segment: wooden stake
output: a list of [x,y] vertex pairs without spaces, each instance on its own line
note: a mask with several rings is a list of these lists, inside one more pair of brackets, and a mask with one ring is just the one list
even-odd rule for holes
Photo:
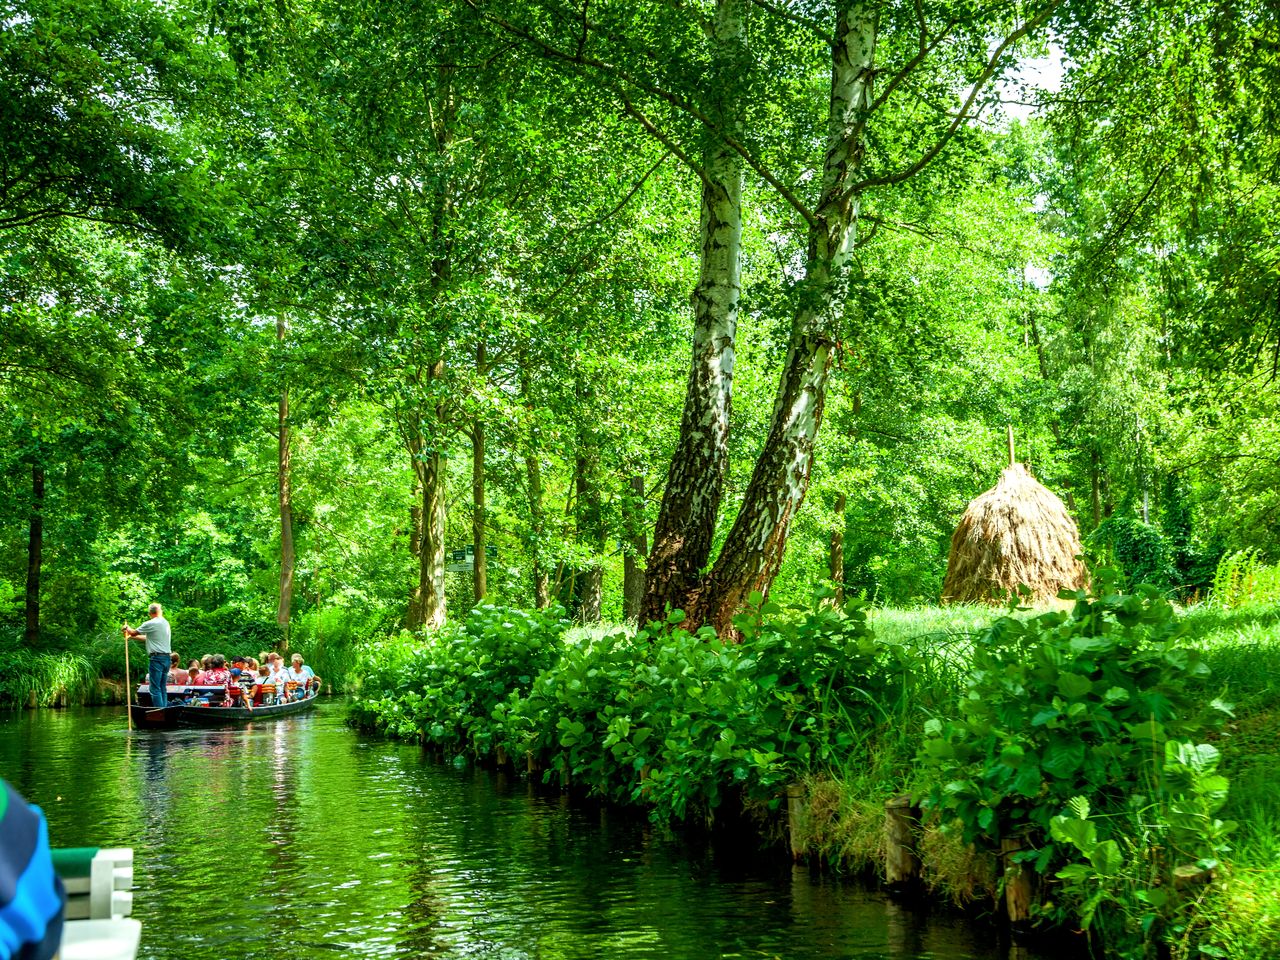
[[1005,904],[1009,921],[1013,924],[1025,923],[1030,917],[1033,897],[1032,872],[1024,865],[1013,860],[1013,855],[1025,849],[1023,839],[1018,836],[1001,840],[1001,856],[1004,875]]
[[912,806],[909,796],[904,795],[888,800],[885,805],[886,856],[885,860],[886,882],[890,889],[907,889],[916,885],[920,878],[921,863],[916,851],[917,847],[916,830],[918,826],[920,813],[919,808]]
[[794,861],[800,860],[805,852],[805,845],[802,838],[802,834],[805,817],[805,788],[803,784],[793,783],[786,788],[788,819],[788,828],[791,853]]
[[[127,729],[132,732],[132,692],[130,674],[129,649],[129,638],[126,631],[124,634],[125,656],[125,671],[126,675],[125,682]],[[127,631],[127,624],[124,629]]]
[[1007,425],[1007,438],[1008,450],[1009,466],[1013,466],[1016,462],[1015,457],[1015,453],[1014,434],[1012,424]]

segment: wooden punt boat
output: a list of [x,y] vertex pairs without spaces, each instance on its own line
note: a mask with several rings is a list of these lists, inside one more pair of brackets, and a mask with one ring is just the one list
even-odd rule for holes
[[168,686],[167,693],[169,704],[164,708],[152,708],[148,685],[139,685],[136,702],[130,706],[134,724],[141,728],[161,728],[182,725],[232,725],[266,720],[299,713],[312,709],[317,701],[317,692],[314,686],[305,698],[286,702],[259,705],[250,709],[242,705],[237,695],[233,700],[227,696],[227,688],[220,686]]

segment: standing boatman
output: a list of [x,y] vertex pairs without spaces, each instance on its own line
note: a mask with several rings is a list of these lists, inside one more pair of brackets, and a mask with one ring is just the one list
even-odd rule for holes
[[171,633],[170,624],[164,617],[160,603],[151,603],[148,608],[149,618],[135,629],[124,623],[123,632],[126,639],[144,640],[149,657],[149,668],[148,681],[153,709],[167,707],[167,682],[171,658]]

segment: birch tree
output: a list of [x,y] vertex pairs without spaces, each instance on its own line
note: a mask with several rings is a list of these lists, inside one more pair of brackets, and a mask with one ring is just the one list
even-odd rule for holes
[[[847,303],[847,275],[865,205],[886,192],[902,188],[937,161],[987,104],[990,81],[1009,63],[1019,42],[1044,29],[1060,2],[998,3],[981,10],[955,3],[874,4],[845,1],[802,8],[751,0],[682,5],[564,4],[549,0],[516,9],[499,0],[465,0],[487,23],[524,43],[530,52],[589,78],[644,130],[671,150],[702,183],[704,200],[700,224],[702,271],[694,297],[694,348],[681,433],[655,533],[642,616],[653,619],[669,607],[680,607],[692,621],[730,632],[732,616],[754,591],[766,594],[783,556],[790,526],[806,495],[839,320],[857,305]],[[749,170],[762,193],[786,211],[786,230],[794,238],[788,343],[768,431],[736,516],[717,557],[707,565],[723,481],[723,439],[729,427],[738,294],[739,170]],[[826,76],[824,107],[815,110],[815,84]]]

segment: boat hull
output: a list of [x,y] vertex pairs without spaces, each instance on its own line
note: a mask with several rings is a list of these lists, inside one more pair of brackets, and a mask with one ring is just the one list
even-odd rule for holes
[[136,726],[140,728],[170,728],[176,726],[235,725],[278,718],[308,711],[315,706],[317,696],[313,694],[307,698],[279,704],[261,705],[251,710],[242,706],[237,706],[176,704],[160,709],[141,704],[130,705],[130,711]]

